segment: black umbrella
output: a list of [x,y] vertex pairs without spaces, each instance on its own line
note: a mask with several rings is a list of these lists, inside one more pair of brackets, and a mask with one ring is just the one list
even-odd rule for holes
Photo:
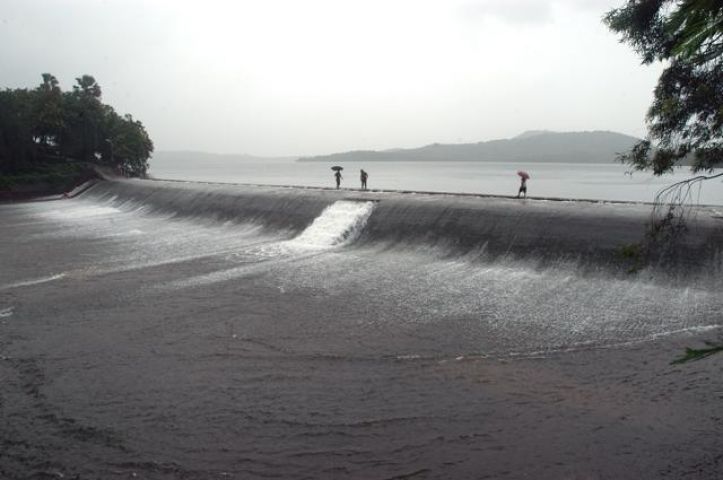
[[331,169],[335,171],[339,171],[343,170],[343,167],[339,166],[332,166]]

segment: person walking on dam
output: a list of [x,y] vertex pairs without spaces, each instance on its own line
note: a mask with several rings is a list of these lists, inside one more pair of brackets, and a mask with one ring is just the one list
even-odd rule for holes
[[342,177],[341,172],[340,170],[336,170],[334,174],[336,183],[336,188],[338,189],[340,188],[340,184]]
[[360,171],[361,189],[363,190],[367,190],[367,183],[368,173],[364,171],[366,170],[361,169]]
[[524,192],[524,198],[526,198],[527,192],[527,187],[526,183],[530,176],[527,172],[523,171],[519,171],[516,173],[520,176],[521,182],[518,192],[517,197],[518,199]]

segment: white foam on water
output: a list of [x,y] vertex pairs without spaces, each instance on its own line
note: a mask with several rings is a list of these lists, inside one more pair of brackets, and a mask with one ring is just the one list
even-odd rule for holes
[[272,260],[276,263],[286,263],[306,259],[332,249],[348,244],[358,237],[372,212],[376,202],[341,200],[327,207],[300,235],[291,240],[258,245],[243,251],[259,261],[237,267],[213,272],[169,283],[161,288],[172,290],[204,285],[261,274],[269,270],[267,261]]
[[[269,259],[263,258],[256,262],[228,269],[215,271],[210,273],[172,282],[159,287],[160,290],[174,290],[205,285],[232,280],[236,280],[251,276],[264,274],[270,271]],[[309,258],[320,254],[322,252],[312,252],[304,255],[292,256],[279,256],[273,260],[275,266],[282,265]]]
[[368,247],[321,255],[312,262],[304,262],[303,268],[279,269],[274,272],[278,284],[288,290],[295,288],[310,288],[332,292],[355,292],[352,298],[373,299],[374,313],[358,320],[357,324],[375,330],[392,325],[399,329],[423,330],[432,339],[438,333],[442,343],[453,337],[466,350],[451,353],[463,354],[482,353],[487,354],[561,351],[567,348],[598,348],[717,328],[720,324],[723,303],[704,277],[682,285],[665,277],[611,276],[602,272],[576,276],[575,263],[539,268],[536,264],[506,261],[487,263],[432,258],[397,249],[389,251]]
[[0,310],[0,318],[6,318],[12,316],[14,312],[14,307],[11,307],[7,308]]
[[116,233],[109,233],[105,235],[106,238],[123,237],[125,237],[143,235],[144,233],[142,230],[138,229],[133,229],[129,230]]
[[508,352],[509,357],[532,358],[546,358],[553,354],[574,352],[592,348],[597,349],[609,349],[623,347],[631,347],[645,343],[653,342],[659,339],[668,337],[684,335],[695,335],[721,329],[723,326],[717,325],[702,325],[664,331],[650,334],[637,338],[604,344],[600,344],[594,340],[581,342],[562,348],[554,348],[547,350],[541,350],[529,352]]
[[367,221],[373,210],[375,202],[342,200],[336,202],[325,209],[299,236],[285,243],[285,246],[293,248],[326,249],[350,243],[357,238]]
[[113,207],[90,205],[75,205],[62,209],[54,209],[43,213],[48,217],[56,219],[69,220],[105,216],[120,213],[119,209]]
[[0,285],[0,290],[4,290],[23,287],[41,284],[64,278],[66,275],[65,273],[61,273],[50,276],[33,279],[26,280],[4,285]]
[[236,280],[263,273],[263,267],[257,264],[244,266],[234,268],[216,271],[208,274],[196,276],[181,280],[174,281],[158,287],[157,289],[161,291],[169,291],[212,284],[227,281],[232,279]]

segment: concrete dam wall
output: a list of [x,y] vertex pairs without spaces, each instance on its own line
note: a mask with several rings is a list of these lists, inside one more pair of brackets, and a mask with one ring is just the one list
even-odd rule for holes
[[[339,201],[373,202],[373,209],[355,238],[355,246],[377,245],[397,249],[433,249],[442,255],[480,257],[495,259],[502,257],[529,259],[547,264],[561,260],[577,262],[587,266],[601,266],[625,270],[636,260],[625,254],[626,248],[644,241],[651,216],[651,205],[639,204],[533,200],[442,194],[353,191],[153,181],[107,181],[94,186],[82,197],[125,209],[136,209],[165,216],[189,218],[202,222],[231,222],[252,224],[267,230],[279,231],[292,238],[300,234],[318,218],[326,208]],[[686,271],[715,267],[720,263],[720,247],[723,243],[723,221],[714,207],[692,207],[687,223],[688,227],[677,240],[674,254],[667,259],[670,267]]]

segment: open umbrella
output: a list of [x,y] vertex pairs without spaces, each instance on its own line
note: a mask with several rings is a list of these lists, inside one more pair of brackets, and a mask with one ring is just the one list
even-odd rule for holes
[[530,179],[530,176],[527,172],[523,171],[518,171],[517,174],[524,179]]
[[339,171],[343,170],[343,167],[339,166],[332,166],[331,169],[335,171]]

